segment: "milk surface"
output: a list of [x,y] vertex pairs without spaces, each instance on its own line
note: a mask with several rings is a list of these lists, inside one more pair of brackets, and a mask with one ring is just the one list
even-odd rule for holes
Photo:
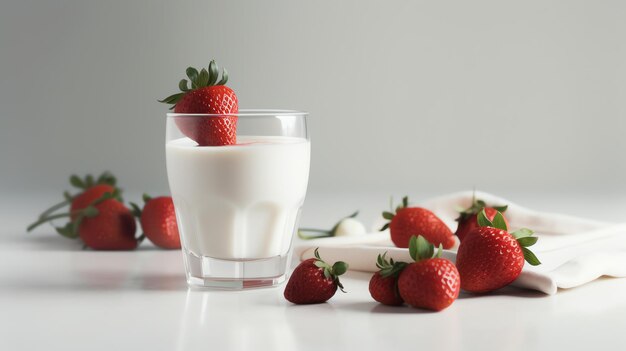
[[287,254],[300,210],[304,200],[308,181],[310,158],[310,143],[307,139],[287,137],[239,136],[237,145],[200,147],[190,138],[182,138],[169,141],[166,145],[167,172],[171,192],[175,206],[178,224],[184,248],[197,256],[206,256],[222,259],[251,259],[266,258]]

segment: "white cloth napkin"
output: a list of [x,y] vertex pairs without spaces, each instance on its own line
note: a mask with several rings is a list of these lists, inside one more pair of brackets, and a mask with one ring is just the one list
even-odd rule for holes
[[[520,276],[512,285],[542,292],[546,294],[555,294],[559,288],[566,289],[582,285],[603,276],[626,277],[626,223],[614,224],[596,221],[559,214],[539,212],[525,208],[506,200],[487,193],[477,192],[476,197],[494,205],[510,205],[505,213],[512,231],[524,227],[534,230],[539,240],[531,249],[543,263],[538,266],[525,265]],[[303,260],[313,257],[313,250],[318,247],[321,257],[328,262],[341,260],[347,262],[352,270],[371,272],[377,271],[375,264],[377,255],[388,251],[388,257],[398,260],[410,262],[408,250],[393,246],[387,231],[355,237],[322,238],[307,241],[296,247],[294,253]],[[458,215],[457,209],[469,207],[472,200],[472,192],[468,191],[435,198],[418,205],[433,211],[454,230],[457,229],[455,219]],[[444,257],[454,261],[456,256],[456,245],[453,249],[444,251]]]

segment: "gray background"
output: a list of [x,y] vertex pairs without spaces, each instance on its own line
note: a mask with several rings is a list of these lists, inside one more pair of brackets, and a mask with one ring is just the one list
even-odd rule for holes
[[313,148],[310,192],[358,191],[443,192],[472,188],[495,192],[625,193],[626,167],[626,1],[286,1],[282,2],[248,1],[1,1],[0,9],[0,104],[2,110],[0,134],[1,192],[33,193],[63,190],[70,172],[98,172],[108,169],[116,173],[127,191],[158,193],[167,191],[164,157],[164,117],[167,107],[155,101],[175,91],[187,65],[204,66],[213,57],[231,73],[230,85],[237,91],[241,108],[283,108],[309,111]]

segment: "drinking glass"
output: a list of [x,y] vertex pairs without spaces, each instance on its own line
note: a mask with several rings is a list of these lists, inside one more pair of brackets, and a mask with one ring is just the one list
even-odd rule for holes
[[[225,115],[168,113],[166,125],[166,157],[168,181],[176,212],[188,284],[194,286],[228,289],[243,289],[279,285],[285,278],[285,273],[291,257],[291,245],[307,189],[310,160],[310,143],[307,131],[307,112],[282,110],[241,110],[238,114]],[[201,146],[195,141],[208,131],[229,124],[236,124],[236,144],[221,146]]]

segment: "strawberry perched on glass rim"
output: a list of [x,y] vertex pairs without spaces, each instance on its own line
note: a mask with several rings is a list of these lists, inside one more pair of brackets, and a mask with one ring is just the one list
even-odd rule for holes
[[213,59],[207,69],[203,68],[199,71],[191,66],[186,69],[186,74],[192,84],[190,88],[186,79],[182,79],[179,83],[180,92],[169,96],[159,102],[170,104],[175,113],[182,115],[174,117],[177,125],[182,133],[202,146],[219,146],[236,144],[237,115],[238,111],[238,99],[234,91],[225,85],[229,79],[226,69],[222,69],[222,76],[219,80],[219,68]]

